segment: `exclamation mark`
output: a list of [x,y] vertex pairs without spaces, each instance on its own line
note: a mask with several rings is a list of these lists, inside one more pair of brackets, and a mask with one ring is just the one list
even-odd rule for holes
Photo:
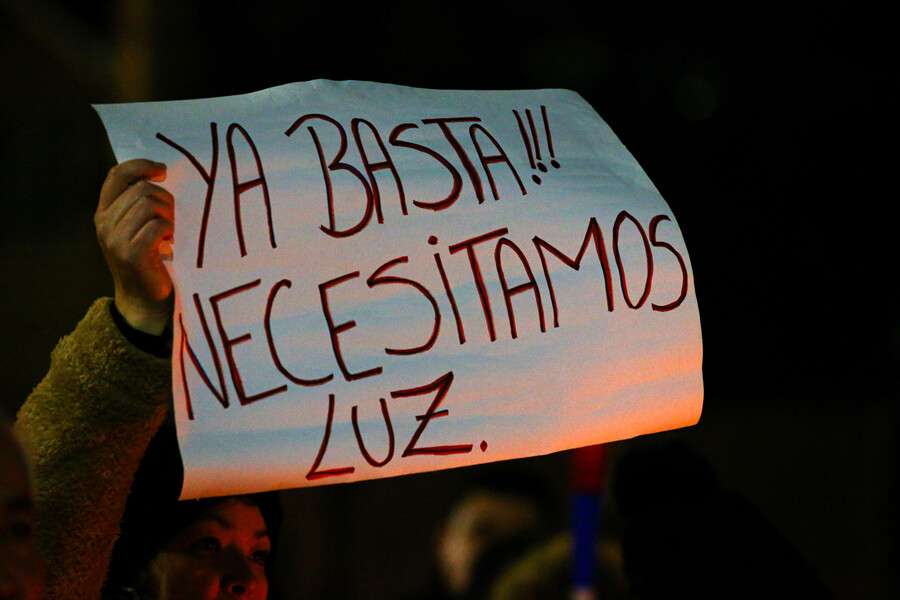
[[[524,122],[520,114],[517,110],[512,110],[515,116],[518,124],[519,130],[526,148],[529,161],[532,169],[536,169],[543,173],[549,171],[542,161],[540,145],[536,127],[531,110],[526,108],[525,112],[528,123],[528,130],[526,130]],[[555,168],[560,168],[559,164],[555,159],[552,143],[552,138],[548,122],[546,107],[542,105],[541,108],[544,127],[551,159],[551,165]],[[532,180],[539,185],[543,182],[538,174],[532,174]],[[531,136],[529,138],[529,129]]]
[[550,163],[556,169],[560,168],[559,162],[555,160],[555,155],[552,142],[552,135],[550,130],[546,107],[547,106],[541,105],[542,118],[546,134],[548,147],[551,159]]

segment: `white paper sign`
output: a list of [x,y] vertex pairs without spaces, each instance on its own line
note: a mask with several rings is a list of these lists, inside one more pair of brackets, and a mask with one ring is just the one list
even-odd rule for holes
[[675,219],[650,180],[596,112],[576,93],[563,90],[503,91],[438,91],[372,83],[317,80],[239,96],[201,100],[97,106],[118,160],[145,157],[168,164],[167,187],[177,199],[173,270],[177,292],[173,362],[174,404],[185,471],[184,497],[203,497],[369,479],[543,454],[695,424],[702,407],[701,332],[688,252]]

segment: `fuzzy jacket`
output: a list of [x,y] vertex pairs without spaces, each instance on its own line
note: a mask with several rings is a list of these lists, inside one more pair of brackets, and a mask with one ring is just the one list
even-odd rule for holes
[[32,460],[36,490],[38,518],[37,539],[46,559],[47,588],[46,600],[99,600],[133,478],[148,444],[165,417],[171,388],[171,361],[145,353],[128,341],[113,319],[109,297],[96,301],[73,332],[61,340],[51,355],[50,370],[19,411],[15,427]]

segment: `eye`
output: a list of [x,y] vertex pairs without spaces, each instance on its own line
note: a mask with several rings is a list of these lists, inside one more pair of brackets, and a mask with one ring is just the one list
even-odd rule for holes
[[271,550],[256,550],[251,555],[251,560],[257,564],[264,566],[268,563],[271,555]]
[[211,536],[201,538],[194,542],[191,547],[194,551],[202,553],[211,553],[220,551],[222,547],[219,539]]

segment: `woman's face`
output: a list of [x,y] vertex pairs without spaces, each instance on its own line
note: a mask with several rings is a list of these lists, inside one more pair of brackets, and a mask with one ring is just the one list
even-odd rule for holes
[[228,498],[206,510],[190,525],[169,541],[150,564],[148,572],[150,586],[158,600],[222,600],[235,598],[245,600],[264,600],[268,592],[268,583],[264,568],[269,556],[271,547],[266,525],[258,507],[239,498]]

